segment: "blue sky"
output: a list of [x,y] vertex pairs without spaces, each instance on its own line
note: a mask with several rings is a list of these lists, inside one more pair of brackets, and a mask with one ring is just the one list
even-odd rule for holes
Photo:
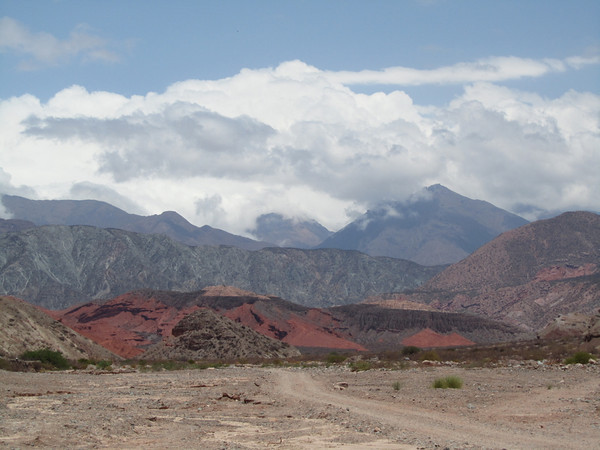
[[258,214],[274,211],[290,216],[313,217],[334,230],[370,206],[382,200],[401,200],[426,185],[439,182],[464,195],[481,198],[532,219],[549,211],[576,209],[600,210],[599,152],[600,54],[600,1],[451,1],[447,0],[357,1],[15,1],[0,0],[0,135],[0,191],[38,198],[96,198],[109,201],[132,212],[156,213],[173,208],[198,225],[207,224],[244,234]]
[[[127,95],[161,92],[172,83],[188,79],[218,79],[234,75],[244,68],[262,68],[297,59],[324,70],[374,70],[396,66],[431,69],[463,61],[472,61],[491,56],[511,55],[526,58],[564,58],[574,55],[597,54],[600,43],[600,1],[451,1],[447,0],[367,1],[190,1],[48,1],[14,0],[0,2],[0,14],[18,21],[33,34],[48,33],[60,40],[68,40],[72,32],[83,25],[85,32],[104,41],[102,47],[114,55],[115,61],[90,61],[84,52],[39,66],[38,70],[15,70],[20,62],[35,60],[24,52],[7,49],[2,52],[2,98],[27,92],[46,100],[63,88],[76,83],[90,90],[104,90]],[[600,67],[596,65],[536,84],[540,92],[555,95],[575,86],[594,92],[600,91]],[[388,91],[396,86],[375,86],[365,90],[383,89]]]

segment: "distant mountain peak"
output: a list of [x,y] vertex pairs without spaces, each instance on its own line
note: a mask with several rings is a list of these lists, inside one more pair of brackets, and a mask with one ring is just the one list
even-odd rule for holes
[[286,217],[279,213],[268,213],[257,217],[254,230],[247,230],[260,241],[272,242],[281,247],[305,248],[311,248],[316,246],[332,234],[332,233],[315,220],[311,219],[305,219],[294,217]]
[[435,184],[417,192],[404,201],[390,201],[381,203],[321,243],[318,248],[336,248],[361,251],[372,256],[384,256],[408,259],[424,265],[432,265],[454,263],[465,257],[503,232],[527,224],[526,220],[484,201],[470,199],[454,192],[439,184]]

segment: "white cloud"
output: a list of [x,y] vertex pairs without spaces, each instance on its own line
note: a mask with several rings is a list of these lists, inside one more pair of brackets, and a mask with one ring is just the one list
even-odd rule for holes
[[391,67],[379,71],[367,70],[356,72],[341,71],[337,72],[325,72],[325,76],[330,79],[346,85],[367,84],[410,86],[434,84],[460,84],[484,81],[495,82],[518,79],[526,77],[539,77],[552,72],[562,72],[566,70],[567,64],[575,68],[580,68],[589,64],[598,64],[598,58],[590,58],[574,57],[563,61],[555,59],[546,59],[538,60],[514,57],[490,57],[473,62],[461,63],[429,70],[418,69],[403,67]]
[[70,34],[68,38],[62,40],[47,32],[31,32],[22,23],[9,17],[1,17],[0,22],[0,51],[15,53],[26,58],[20,62],[19,68],[23,70],[34,70],[44,66],[51,66],[79,57],[84,61],[91,61],[114,62],[118,61],[118,55],[108,48],[108,42],[104,39],[91,33],[86,25],[78,25]]
[[85,182],[78,182],[72,185],[65,199],[80,200],[97,200],[106,202],[127,212],[143,215],[148,214],[145,210],[128,198],[120,194],[110,187],[84,181]]
[[417,106],[406,92],[363,94],[355,92],[344,83],[383,81],[372,73],[334,73],[319,70],[300,61],[291,61],[274,68],[244,70],[230,78],[210,81],[190,80],[174,84],[164,92],[129,98],[106,92],[89,92],[77,85],[64,90],[44,104],[29,95],[0,102],[0,164],[15,184],[27,186],[46,199],[88,195],[155,213],[174,209],[197,225],[207,224],[241,234],[253,227],[256,216],[273,211],[289,216],[313,217],[330,229],[339,229],[360,210],[384,200],[404,200],[423,186],[440,183],[468,197],[484,199],[508,209],[530,210],[582,208],[600,210],[600,180],[596,173],[600,163],[600,96],[573,91],[551,99],[499,85],[496,81],[571,69],[575,62],[494,58],[481,62],[456,65],[423,73],[396,73],[395,82],[421,77],[429,83],[466,82],[463,94],[444,107]]

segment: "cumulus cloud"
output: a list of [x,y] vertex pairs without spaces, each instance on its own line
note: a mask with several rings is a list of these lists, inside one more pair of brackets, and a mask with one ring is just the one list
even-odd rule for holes
[[25,58],[19,64],[19,68],[23,70],[33,70],[45,66],[50,66],[67,61],[74,58],[80,58],[85,61],[92,61],[113,62],[118,61],[118,55],[109,49],[108,41],[94,34],[84,25],[79,25],[72,31],[67,39],[60,39],[47,32],[32,32],[20,22],[9,17],[1,17],[0,22],[0,51],[14,53]]
[[31,198],[35,198],[36,194],[34,190],[26,186],[14,186],[11,179],[11,175],[5,171],[1,166],[0,169],[0,218],[5,219],[10,219],[13,215],[8,211],[7,211],[2,202],[2,197],[4,194],[15,195]]
[[[207,224],[242,234],[253,226],[256,216],[275,211],[287,216],[313,217],[330,229],[338,229],[360,212],[385,200],[404,200],[424,186],[440,183],[464,195],[486,200],[513,211],[538,211],[546,209],[600,209],[600,180],[596,173],[600,163],[600,96],[571,90],[558,97],[549,98],[503,86],[500,81],[571,70],[577,65],[594,63],[589,59],[535,60],[508,57],[461,64],[428,71],[398,68],[380,72],[327,72],[295,60],[270,68],[241,71],[238,75],[218,80],[188,80],[173,84],[164,92],[128,98],[109,92],[89,92],[77,85],[64,90],[44,104],[29,95],[0,102],[0,164],[17,184],[29,186],[44,196],[91,195],[101,199],[128,200],[151,214],[175,209],[197,225]],[[411,84],[420,83],[464,83],[463,93],[445,106],[418,105],[402,90],[365,94],[354,92],[349,86],[363,82]]]

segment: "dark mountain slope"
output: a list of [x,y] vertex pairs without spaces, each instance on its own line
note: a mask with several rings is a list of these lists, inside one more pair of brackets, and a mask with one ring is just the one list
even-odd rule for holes
[[32,222],[38,225],[86,225],[103,228],[116,228],[136,232],[150,234],[163,234],[188,245],[229,245],[250,250],[254,250],[273,245],[265,242],[260,242],[207,226],[199,227],[194,226],[176,212],[170,211],[157,215],[143,216],[128,213],[107,203],[94,200],[32,200],[17,196],[3,195],[1,199],[4,206],[15,218]]
[[387,258],[375,258],[356,252],[331,249],[309,250],[270,248],[252,252],[232,247],[188,247],[165,236],[133,233],[121,230],[78,226],[45,226],[14,233],[0,234],[0,293],[15,295],[50,309],[58,309],[97,298],[110,298],[132,290],[144,288],[184,291],[195,291],[211,285],[228,285],[264,294],[275,295],[304,305],[325,306],[358,302],[365,297],[379,293],[415,288],[440,271],[443,267],[423,267],[409,261]]
[[26,229],[35,227],[36,225],[32,222],[27,221],[23,220],[13,219],[0,219],[0,233],[21,231]]
[[359,251],[375,256],[386,256],[407,259],[426,265],[445,264],[457,262],[504,231],[526,224],[526,220],[483,201],[473,200],[455,193],[440,185],[433,185],[406,202],[388,202],[367,213],[321,243],[318,248],[336,248]]

